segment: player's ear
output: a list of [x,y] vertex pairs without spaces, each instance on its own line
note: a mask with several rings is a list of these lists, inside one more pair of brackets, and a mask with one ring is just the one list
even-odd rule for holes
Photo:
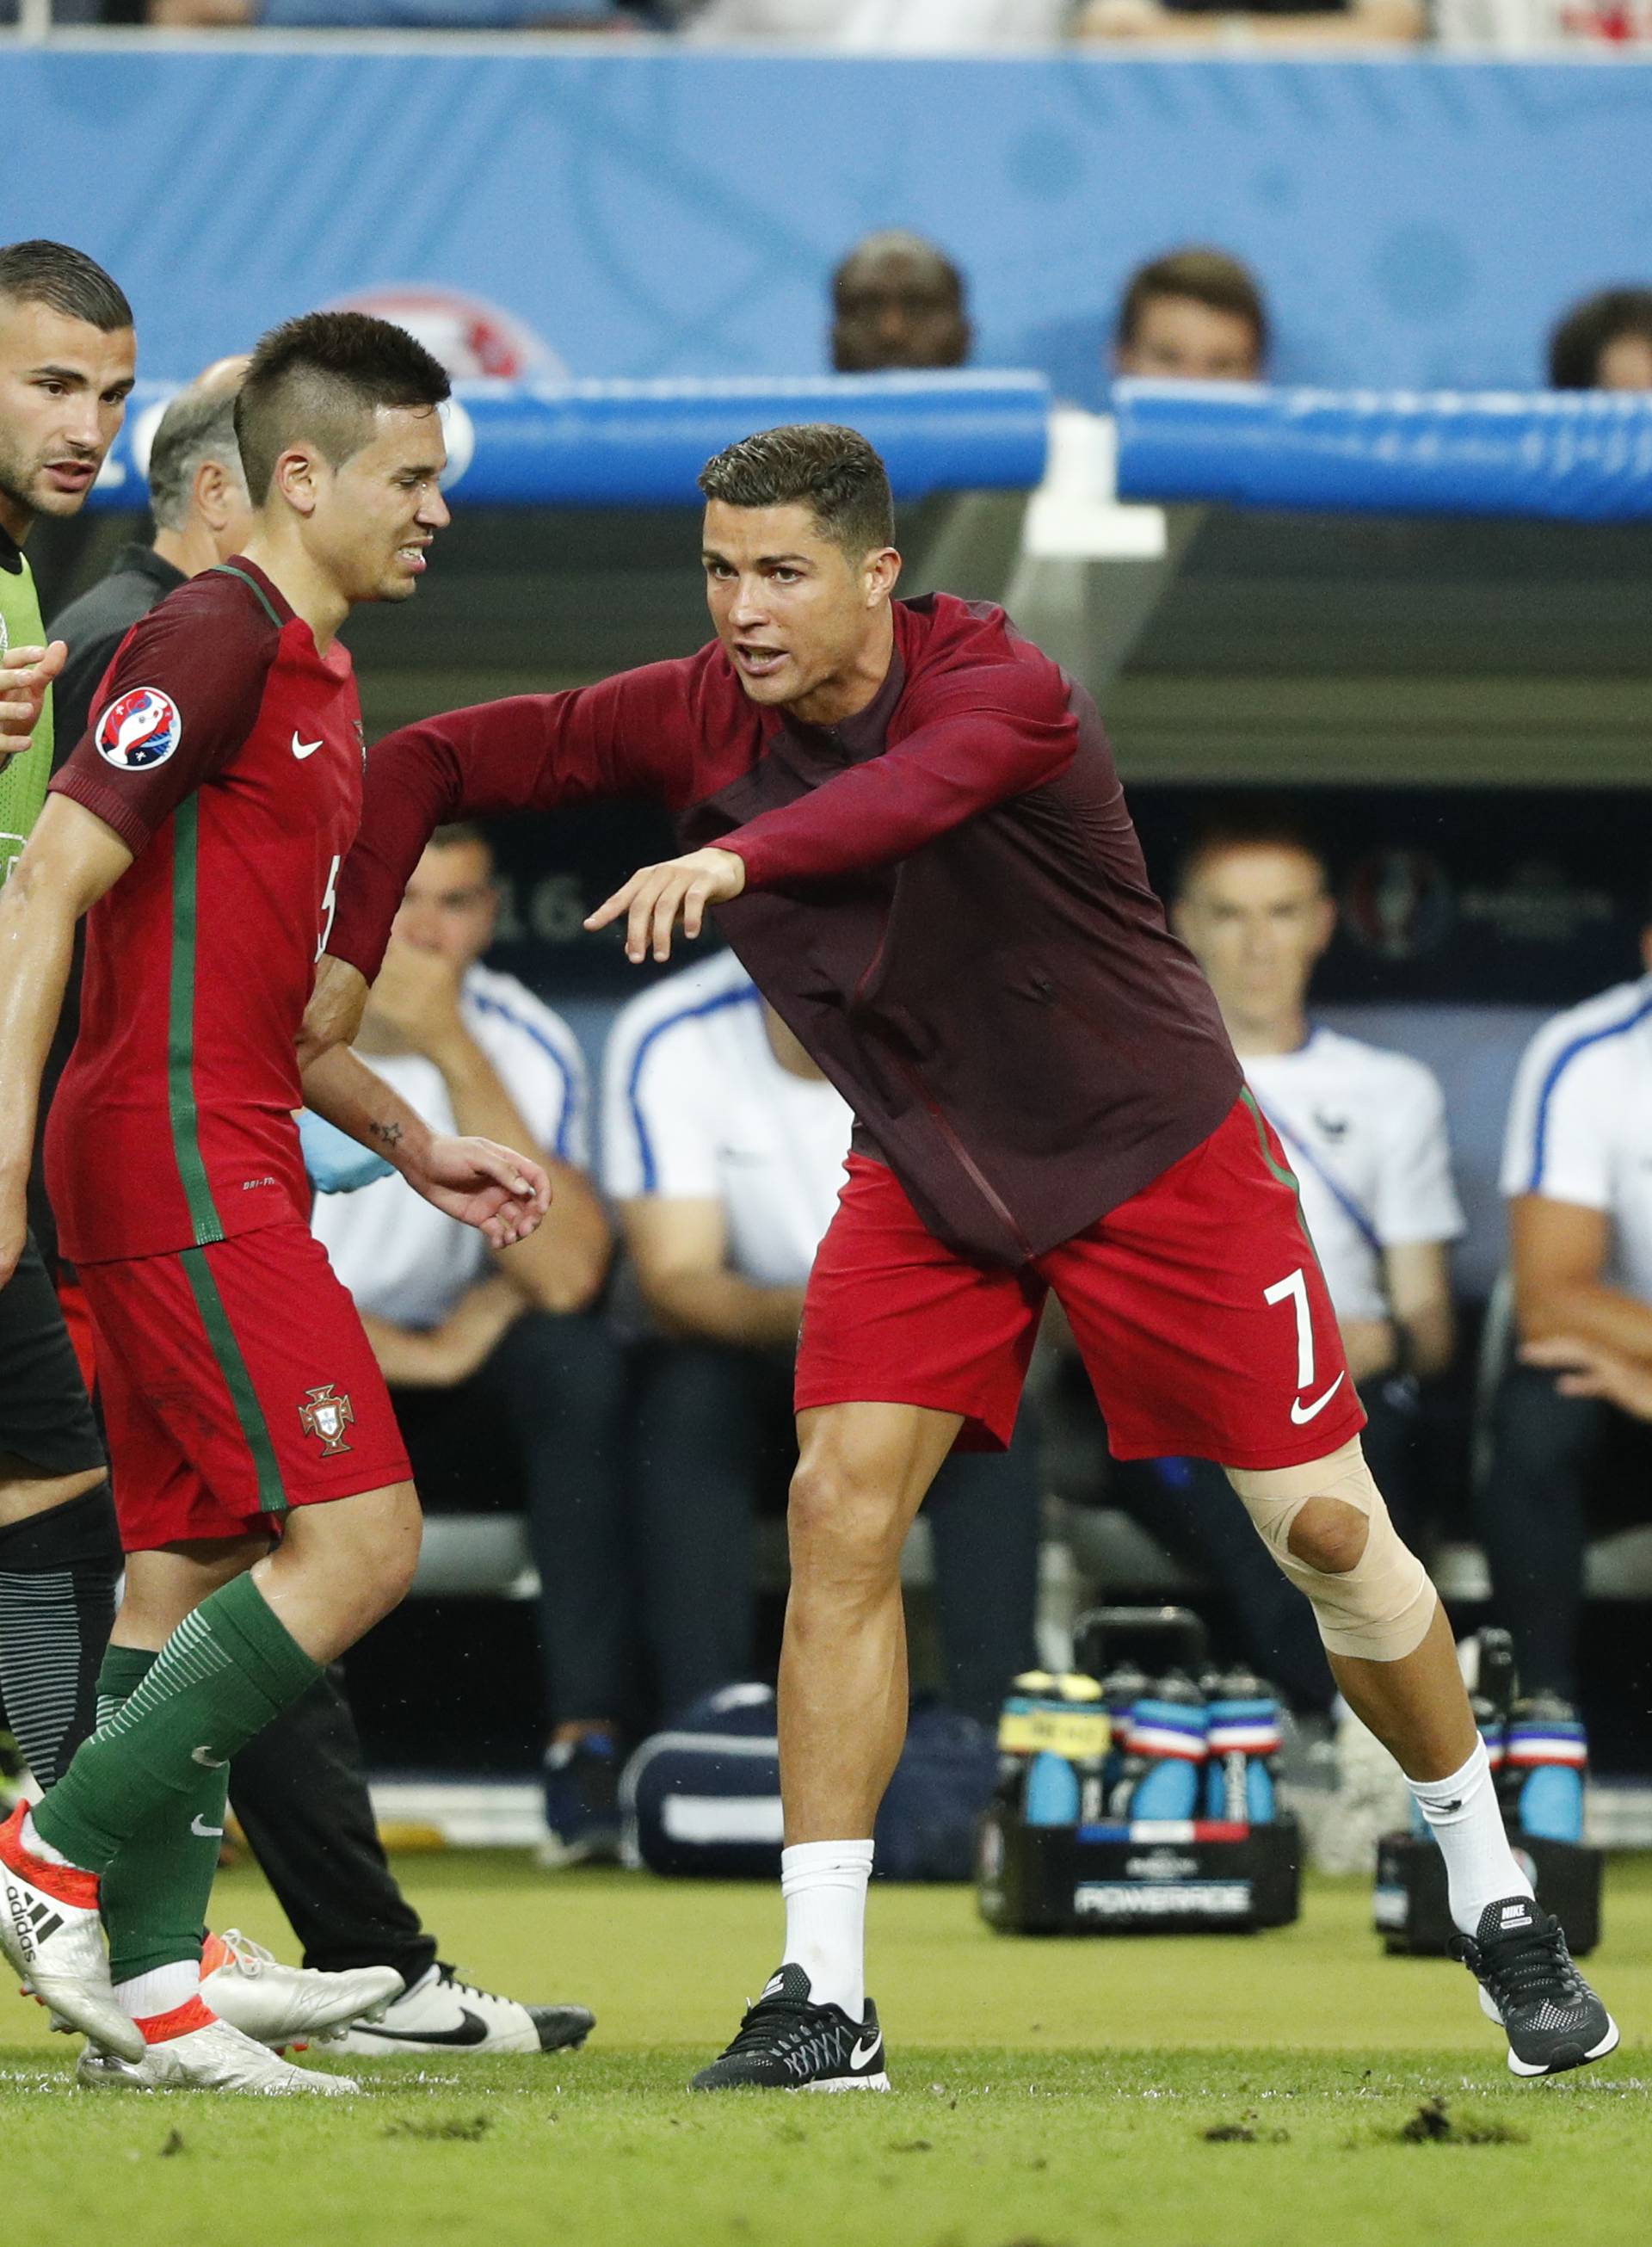
[[313,514],[319,499],[322,464],[319,457],[311,447],[297,444],[283,451],[276,461],[271,482],[271,489],[279,493],[297,514],[307,516]]
[[194,501],[196,510],[214,534],[222,531],[229,518],[234,497],[229,480],[222,464],[209,458],[198,465],[194,480]]
[[876,551],[869,557],[864,570],[867,608],[873,608],[891,598],[902,566],[902,558],[895,549],[889,547]]

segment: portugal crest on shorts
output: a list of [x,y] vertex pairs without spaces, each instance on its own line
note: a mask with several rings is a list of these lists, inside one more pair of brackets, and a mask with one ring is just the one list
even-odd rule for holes
[[329,1383],[306,1390],[306,1401],[298,1407],[302,1429],[306,1435],[313,1435],[322,1439],[323,1448],[320,1456],[324,1458],[349,1451],[352,1447],[345,1439],[344,1431],[354,1422],[353,1408],[348,1394],[336,1395],[334,1383]]
[[181,714],[173,699],[160,688],[143,686],[130,689],[106,706],[97,720],[93,738],[98,753],[105,762],[120,770],[142,770],[167,761],[178,748],[182,729]]

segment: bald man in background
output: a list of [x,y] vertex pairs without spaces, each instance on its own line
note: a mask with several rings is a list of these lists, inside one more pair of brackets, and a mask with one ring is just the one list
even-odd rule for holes
[[953,368],[966,364],[973,342],[964,278],[959,268],[938,246],[913,232],[889,229],[870,234],[849,251],[833,272],[833,320],[830,335],[833,367],[839,373]]

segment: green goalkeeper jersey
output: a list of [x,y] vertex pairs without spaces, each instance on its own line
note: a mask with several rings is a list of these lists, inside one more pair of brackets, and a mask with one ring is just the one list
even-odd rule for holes
[[[53,741],[52,699],[49,689],[29,747],[0,766],[0,883],[7,879],[43,803],[51,770]],[[0,531],[0,654],[11,646],[45,645],[45,634],[32,574],[21,551],[3,531]]]

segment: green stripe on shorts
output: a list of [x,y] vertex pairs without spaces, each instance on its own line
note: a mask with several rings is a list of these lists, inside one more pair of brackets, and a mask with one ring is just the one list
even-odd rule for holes
[[1249,1110],[1256,1129],[1260,1153],[1269,1171],[1279,1182],[1287,1186],[1300,1201],[1300,1184],[1293,1171],[1275,1158],[1269,1144],[1266,1124],[1259,1106],[1247,1084],[1240,1090],[1239,1098]]
[[1267,1129],[1258,1103],[1247,1085],[1241,1089],[1239,1098],[1250,1112],[1256,1129],[1261,1155],[1271,1174],[1291,1191],[1294,1201],[1297,1224],[1316,1267],[1320,1260],[1302,1210],[1300,1182],[1287,1165],[1276,1159],[1268,1141]]
[[179,1252],[208,1340],[222,1373],[255,1465],[262,1513],[285,1513],[289,1505],[267,1423],[206,1253],[201,1247]]

